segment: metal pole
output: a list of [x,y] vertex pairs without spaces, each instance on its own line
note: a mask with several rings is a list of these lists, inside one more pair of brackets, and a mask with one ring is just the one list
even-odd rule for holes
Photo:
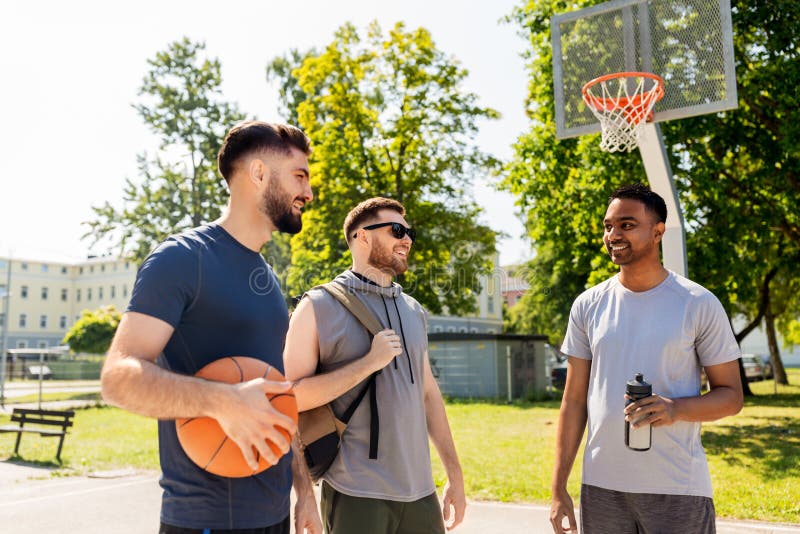
[[0,345],[0,406],[5,407],[5,387],[6,377],[7,355],[7,341],[10,317],[9,316],[10,286],[12,262],[9,254],[7,265],[7,277],[4,296],[2,296],[3,300],[3,320],[2,341]]
[[43,378],[44,360],[44,353],[42,350],[39,354],[39,398],[38,400],[39,404],[38,409],[41,410],[42,408],[42,392],[43,386],[42,382]]
[[688,271],[685,239],[685,228],[684,221],[676,187],[672,176],[672,172],[659,126],[655,123],[646,123],[643,127],[638,144],[648,180],[652,190],[664,198],[668,213],[666,225],[666,232],[662,238],[662,249],[664,266],[682,276],[687,276]]
[[510,344],[506,346],[507,364],[507,400],[510,405],[512,402],[512,376],[511,353],[511,348]]

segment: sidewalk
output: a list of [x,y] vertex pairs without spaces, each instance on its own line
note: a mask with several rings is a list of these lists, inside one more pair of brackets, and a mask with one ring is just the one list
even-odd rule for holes
[[[0,463],[0,524],[4,532],[19,534],[38,534],[42,532],[94,534],[153,534],[157,531],[161,492],[158,483],[158,474],[152,471],[138,472],[127,470],[94,473],[90,476],[50,478],[50,469],[4,461]],[[521,505],[470,501],[465,522],[453,532],[457,534],[506,534],[523,532],[527,534],[550,534],[549,509],[542,505]],[[795,525],[723,520],[717,520],[717,534],[800,534],[800,525]]]

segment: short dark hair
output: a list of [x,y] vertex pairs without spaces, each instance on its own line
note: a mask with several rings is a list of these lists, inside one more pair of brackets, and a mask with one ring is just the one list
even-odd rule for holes
[[667,208],[664,200],[661,196],[654,192],[647,186],[641,183],[635,183],[620,187],[613,191],[608,202],[609,206],[614,199],[631,199],[639,201],[644,204],[646,209],[656,216],[658,222],[666,223],[667,214]]
[[346,240],[349,244],[353,237],[353,232],[357,230],[360,226],[376,217],[379,211],[386,209],[395,211],[405,217],[405,209],[402,204],[395,200],[383,197],[374,197],[360,203],[350,211],[346,217],[343,225],[343,229]]
[[245,121],[237,124],[228,132],[218,153],[218,168],[226,182],[230,182],[236,163],[242,158],[255,152],[270,152],[282,155],[289,155],[293,147],[307,155],[311,153],[310,140],[299,128],[286,124],[276,124],[259,121]]

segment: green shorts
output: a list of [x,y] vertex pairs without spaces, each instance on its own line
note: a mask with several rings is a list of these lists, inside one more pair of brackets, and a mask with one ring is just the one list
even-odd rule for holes
[[326,534],[445,534],[441,507],[436,493],[412,502],[403,502],[350,496],[339,492],[324,481],[322,487],[320,507]]

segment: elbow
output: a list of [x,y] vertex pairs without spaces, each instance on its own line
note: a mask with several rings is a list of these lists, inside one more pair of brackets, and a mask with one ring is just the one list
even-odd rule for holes
[[743,402],[744,398],[742,389],[740,387],[734,391],[734,398],[731,404],[731,415],[735,415],[741,412],[743,406]]
[[108,404],[113,406],[122,407],[124,403],[121,395],[125,388],[123,383],[124,379],[123,374],[125,370],[120,368],[120,361],[109,354],[105,362],[101,371],[100,382],[102,399]]

